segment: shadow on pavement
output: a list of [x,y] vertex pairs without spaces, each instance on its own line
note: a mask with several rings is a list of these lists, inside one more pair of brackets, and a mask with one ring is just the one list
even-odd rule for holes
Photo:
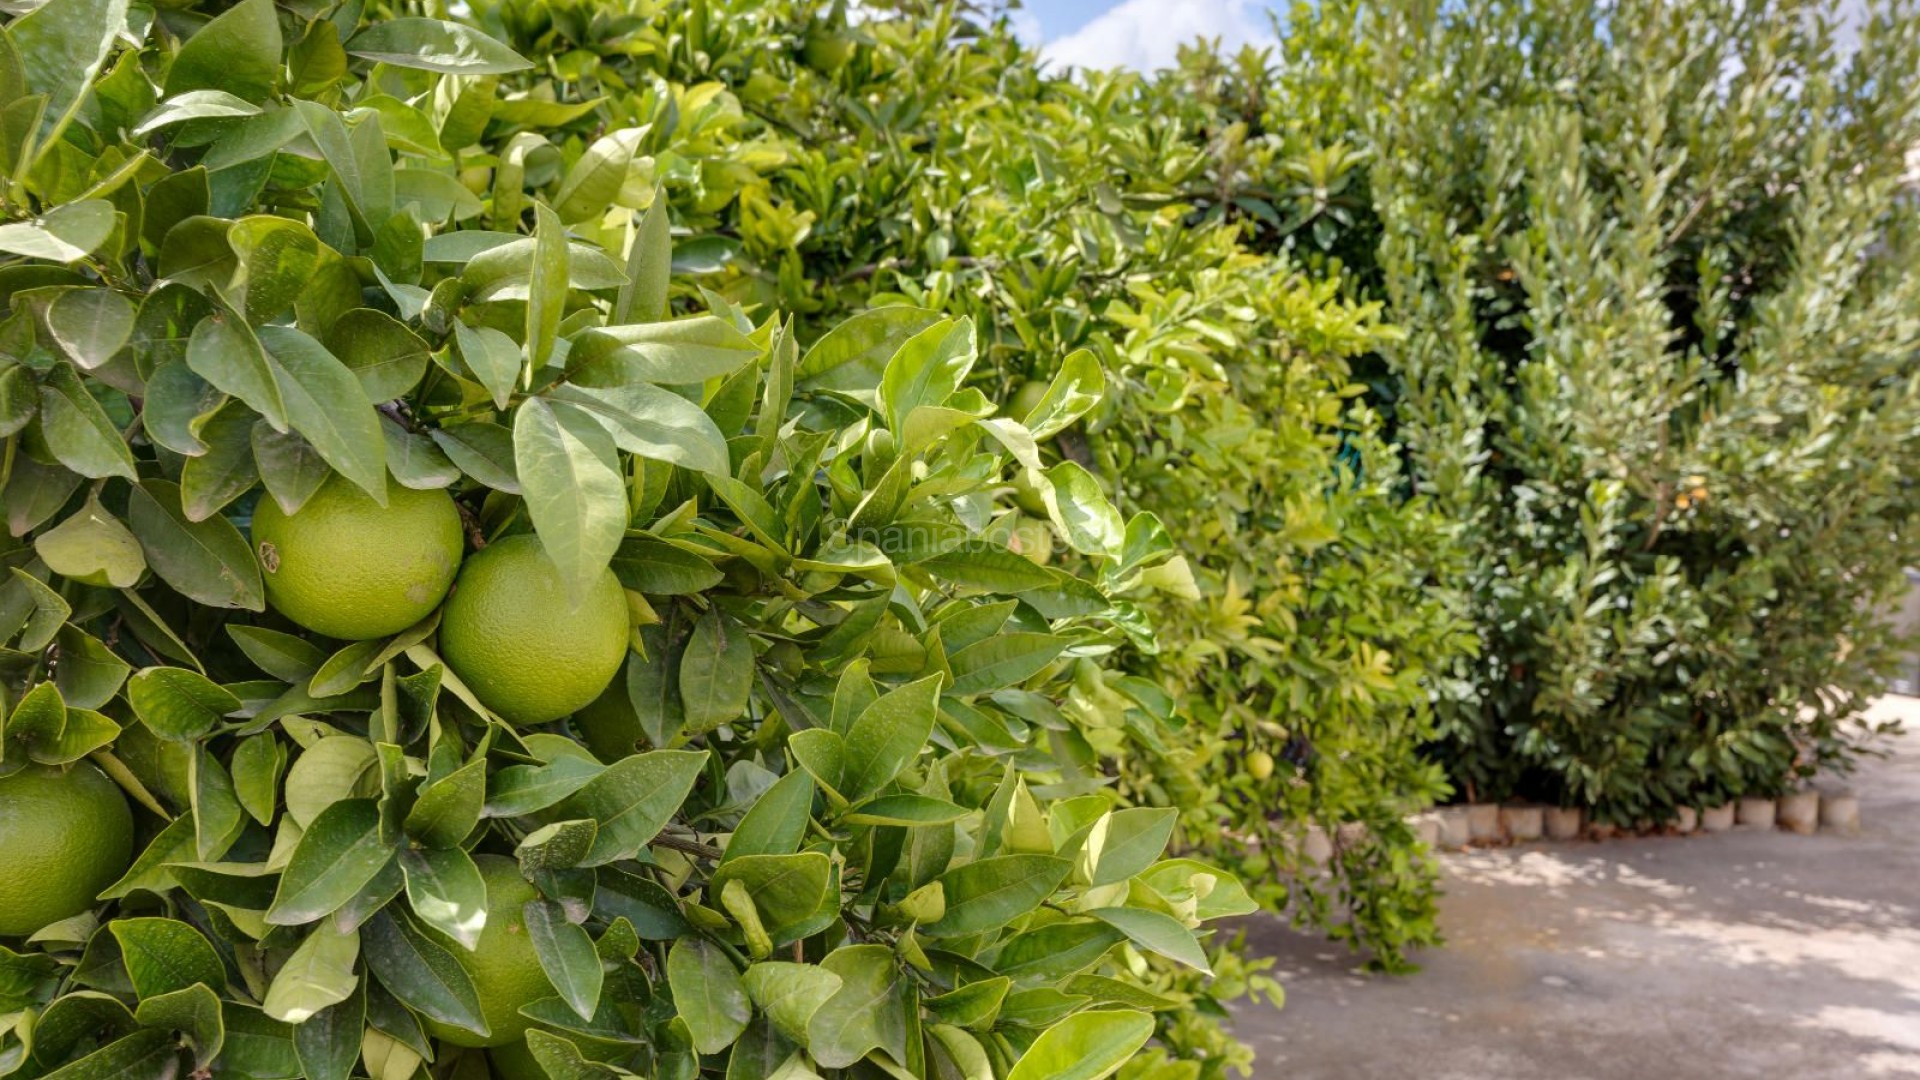
[[1343,948],[1268,920],[1248,927],[1254,951],[1277,958],[1289,1001],[1283,1013],[1253,1006],[1241,1011],[1238,1031],[1261,1055],[1255,1076],[1307,1080],[1415,1076],[1428,1080],[1640,1080],[1793,1077],[1802,1080],[1920,1077],[1920,736],[1908,735],[1892,759],[1868,764],[1854,783],[1862,799],[1863,832],[1853,837],[1739,830],[1717,835],[1515,847],[1447,856],[1441,919],[1449,944],[1422,957],[1426,970],[1405,979],[1361,975]]

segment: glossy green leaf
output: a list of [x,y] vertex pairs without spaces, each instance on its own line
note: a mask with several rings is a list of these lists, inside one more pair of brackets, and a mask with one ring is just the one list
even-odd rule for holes
[[686,727],[690,734],[703,734],[744,717],[754,679],[753,647],[743,627],[722,617],[716,609],[698,620],[682,654],[679,671],[679,686]]
[[74,581],[102,587],[127,588],[136,585],[148,567],[140,545],[128,528],[94,501],[89,500],[79,511],[56,526],[35,537],[33,548],[50,570]]
[[[117,33],[127,20],[127,0],[50,0],[15,19],[7,29],[14,56],[18,57],[26,89],[46,95],[37,136],[40,146],[54,143],[86,98],[88,86],[108,56]],[[19,251],[23,254],[58,258],[31,251]],[[0,238],[6,231],[16,226],[0,226]],[[0,249],[13,250],[0,241]]]
[[743,982],[754,1006],[763,1011],[782,1032],[796,1041],[805,1043],[809,1022],[816,1011],[840,989],[841,981],[837,974],[817,965],[770,961],[755,964],[746,971]]
[[594,845],[583,865],[600,865],[632,856],[653,840],[686,798],[707,760],[706,751],[656,750],[626,758],[602,771],[561,804],[557,813],[564,818],[595,820],[599,825]]
[[636,150],[648,133],[647,127],[621,129],[599,136],[566,173],[554,198],[553,209],[563,223],[578,223],[604,215],[620,195]]
[[728,472],[729,457],[725,438],[706,411],[679,395],[646,383],[634,382],[608,387],[564,384],[547,393],[550,400],[571,404],[600,423],[620,449],[650,459],[669,462],[700,472],[724,476]]
[[199,983],[220,990],[226,987],[225,970],[211,944],[196,930],[186,923],[164,918],[117,919],[107,925],[119,945],[128,975],[137,994],[144,998],[171,993]]
[[356,308],[345,313],[328,328],[323,338],[325,348],[352,372],[371,402],[387,402],[407,394],[419,383],[428,366],[430,355],[427,344],[407,326],[386,313],[368,308]]
[[730,881],[743,883],[768,932],[776,934],[814,917],[825,898],[832,878],[829,860],[819,851],[794,854],[742,855],[724,862],[708,882],[708,893],[716,898]]
[[569,286],[569,247],[564,227],[558,217],[543,204],[535,203],[535,245],[531,267],[525,327],[526,350],[533,370],[538,371],[551,358]]
[[310,443],[315,451],[332,467],[384,506],[387,480],[384,443],[378,416],[354,374],[314,339],[288,327],[262,326],[259,336],[286,404],[289,425]]
[[396,852],[381,836],[378,806],[373,799],[356,798],[340,800],[322,810],[303,834],[283,875],[266,920],[272,925],[298,925],[313,922],[339,909],[392,862]]
[[1192,932],[1184,924],[1163,912],[1141,908],[1110,907],[1091,910],[1087,913],[1120,930],[1137,946],[1208,975],[1213,974],[1204,952]]
[[[111,202],[95,199],[58,206],[37,219],[0,225],[0,251],[18,255],[64,263],[74,262],[94,252],[111,234],[117,221]],[[11,29],[18,33],[21,24],[15,23]]]
[[[305,224],[272,215],[250,215],[234,222],[226,235],[239,263],[238,281],[246,320],[257,326],[286,312],[303,291],[309,289],[324,256],[320,241]],[[259,4],[263,0],[251,0],[242,7]]]
[[45,1074],[46,1080],[170,1080],[179,1070],[179,1045],[171,1030],[146,1029],[116,1040],[78,1060]]
[[357,983],[355,990],[345,1001],[314,1014],[294,1029],[294,1039],[296,1054],[301,1071],[306,1080],[349,1080],[354,1066],[359,1059],[366,1025],[365,983]]
[[621,286],[612,313],[611,324],[652,323],[662,320],[666,316],[671,273],[671,224],[667,200],[657,194],[638,221],[626,264],[627,283]]
[[288,514],[296,512],[334,472],[305,438],[294,432],[277,432],[263,419],[254,425],[251,434],[255,463],[268,494]]
[[188,459],[181,469],[181,494],[184,511],[189,521],[200,522],[212,517],[255,486],[259,479],[252,443],[252,432],[258,420],[256,414],[241,402],[227,400],[216,411],[189,424],[189,431],[204,446],[204,452]]
[[262,1005],[263,1011],[272,1018],[291,1024],[303,1024],[319,1012],[347,1000],[359,984],[355,970],[360,950],[360,934],[356,931],[341,931],[331,920],[323,920],[316,925],[280,969],[269,986]]
[[1103,1080],[1131,1059],[1153,1034],[1155,1024],[1149,1014],[1131,1011],[1087,1011],[1070,1017],[1042,1033],[1015,1064],[1008,1080]]
[[603,983],[602,965],[591,938],[583,928],[568,920],[560,904],[547,900],[533,900],[525,905],[524,917],[526,929],[542,969],[567,1005],[583,1020],[592,1020],[598,1007]]
[[91,371],[104,365],[128,343],[134,327],[135,309],[122,295],[109,289],[78,289],[60,294],[48,307],[45,318],[54,339],[68,359],[85,371]]
[[128,698],[141,722],[163,738],[185,741],[196,740],[212,729],[226,714],[240,711],[241,703],[234,695],[197,672],[172,667],[149,667],[133,675],[128,684]]
[[796,769],[784,776],[763,793],[741,819],[728,841],[721,865],[740,857],[789,854],[797,851],[806,837],[815,793],[812,779],[805,771]]
[[841,979],[841,986],[816,1009],[808,1020],[806,1046],[817,1063],[828,1068],[848,1068],[874,1050],[882,1050],[896,1061],[905,1060],[911,1019],[906,991],[906,979],[889,948],[871,944],[844,946],[825,957],[821,967]]
[[937,714],[942,678],[936,674],[890,691],[865,708],[846,733],[842,781],[837,789],[850,800],[874,795],[912,762],[926,745]]
[[242,0],[204,25],[186,41],[168,69],[164,92],[167,97],[195,91],[221,90],[258,105],[275,90],[281,72],[283,43],[279,23],[271,0]]
[[476,948],[487,919],[487,891],[485,881],[476,863],[466,851],[456,847],[435,850],[410,849],[402,853],[400,861],[409,903],[419,920],[470,951]]
[[581,386],[618,387],[640,382],[679,386],[733,374],[759,354],[761,348],[731,323],[714,315],[697,315],[679,319],[602,327],[580,336],[568,358],[574,381]]
[[131,480],[136,476],[133,458],[116,427],[73,369],[65,364],[56,364],[44,376],[40,397],[39,426],[48,450],[66,467],[83,476],[96,478],[121,477]]
[[407,833],[428,847],[451,848],[465,840],[480,820],[487,796],[486,761],[477,759],[421,790],[418,800],[408,814],[405,823]]
[[695,1049],[704,1054],[717,1053],[732,1044],[745,1028],[752,1013],[751,1003],[739,972],[725,954],[711,943],[697,939],[680,939],[670,950],[667,966],[668,979],[679,1015],[691,1031]]
[[1092,828],[1084,849],[1090,868],[1091,885],[1116,884],[1146,870],[1157,861],[1171,839],[1178,817],[1177,811],[1167,808],[1138,807],[1115,811],[1102,817]]
[[186,366],[212,386],[245,402],[280,432],[288,429],[288,414],[281,384],[258,337],[244,321],[227,314],[217,313],[204,318],[194,327],[185,352]]
[[490,327],[472,328],[457,322],[454,328],[461,359],[488,392],[497,407],[503,410],[508,408],[511,395],[521,383],[525,359],[519,345],[503,332]]
[[461,1028],[483,1037],[490,1033],[472,979],[453,954],[413,926],[405,916],[384,910],[363,927],[363,949],[368,968],[390,994],[428,1019]]
[[217,515],[200,522],[189,521],[181,507],[178,486],[159,480],[145,480],[130,492],[128,522],[153,572],[186,597],[209,606],[259,611],[266,607],[258,565],[245,539],[231,523]]
[[897,433],[905,431],[907,418],[917,407],[940,406],[959,389],[976,358],[974,326],[971,320],[961,319],[934,324],[903,343],[885,365],[879,387],[879,396],[890,429]]
[[507,494],[522,494],[516,465],[513,433],[509,429],[488,422],[473,422],[446,426],[432,431],[430,435],[454,464],[470,477],[484,485]]
[[946,896],[946,914],[941,920],[922,929],[931,936],[956,936],[996,930],[1031,912],[1063,882],[1071,868],[1069,861],[1051,856],[1026,854],[989,857],[957,866],[940,877]]
[[515,412],[513,451],[519,481],[527,502],[527,510],[547,554],[554,561],[571,596],[582,596],[610,563],[624,533],[627,521],[626,488],[618,466],[614,444],[600,425],[576,407],[535,397],[526,399]]
[[220,999],[213,989],[204,983],[197,983],[179,990],[143,998],[136,1010],[137,1019],[144,1026],[179,1031],[193,1048],[195,1068],[205,1068],[217,1058],[224,1046],[225,1028]]
[[504,45],[470,27],[458,23],[426,18],[393,18],[370,25],[346,41],[346,51],[353,55],[395,66],[464,75],[503,74],[526,69],[532,65]]

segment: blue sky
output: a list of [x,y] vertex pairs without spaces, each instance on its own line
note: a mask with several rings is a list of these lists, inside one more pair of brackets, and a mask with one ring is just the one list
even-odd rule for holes
[[1120,65],[1148,70],[1173,63],[1177,47],[1199,36],[1221,39],[1230,49],[1246,42],[1271,38],[1267,0],[1025,0],[1023,9],[1012,16],[1022,36],[1041,43],[1047,56],[1059,63],[1102,67]]
[[[1012,14],[1016,29],[1024,39],[1041,45],[1044,55],[1058,64],[1091,67],[1125,66],[1146,71],[1173,64],[1179,46],[1201,36],[1220,39],[1230,51],[1245,43],[1272,40],[1269,10],[1284,6],[1285,0],[1023,0],[1023,9]],[[1857,22],[1865,0],[1842,0],[1841,9],[1846,22]],[[1854,33],[1843,27],[1842,42],[1850,41]]]

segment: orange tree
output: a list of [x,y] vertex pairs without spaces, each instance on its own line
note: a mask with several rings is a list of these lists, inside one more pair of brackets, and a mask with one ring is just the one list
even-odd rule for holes
[[[516,93],[543,100],[575,92],[603,100],[572,120],[574,138],[589,142],[611,127],[649,125],[638,150],[667,192],[696,281],[738,303],[796,311],[803,333],[817,333],[852,311],[890,311],[904,321],[963,311],[977,322],[983,359],[971,381],[1018,416],[1060,370],[1100,371],[1107,394],[1088,418],[1041,439],[1042,470],[1010,469],[998,479],[1026,514],[1030,546],[1062,563],[1102,556],[1118,529],[1072,516],[1072,492],[1100,490],[1121,508],[1155,513],[1182,557],[1127,584],[1126,609],[1155,624],[1154,640],[1130,642],[1105,674],[1083,671],[1072,703],[1087,738],[1077,753],[1117,763],[1131,800],[1181,809],[1180,844],[1237,864],[1261,901],[1365,947],[1381,967],[1404,967],[1409,949],[1435,940],[1432,866],[1404,818],[1446,791],[1440,769],[1418,753],[1434,734],[1430,678],[1470,645],[1444,585],[1452,556],[1436,517],[1408,494],[1352,364],[1394,337],[1375,306],[1341,299],[1337,277],[1249,246],[1244,207],[1221,208],[1217,193],[1251,144],[1226,108],[1180,79],[1098,74],[1078,83],[1045,70],[1031,51],[966,5],[872,4],[859,23],[824,2],[737,3],[722,20],[698,4],[667,4],[641,14],[608,4],[506,3],[475,5],[477,22],[524,49],[566,58],[513,79]],[[1299,843],[1311,823],[1342,839],[1328,874],[1301,858]],[[1125,692],[1143,682],[1165,691],[1178,731],[1160,725]],[[667,144],[692,127],[698,151]]]
[[[661,94],[682,123],[576,134],[566,125],[598,106],[571,93],[506,93],[529,60],[473,27],[422,15],[269,3],[132,9],[124,0],[49,0],[0,32],[1,476],[8,530],[0,546],[0,843],[12,878],[84,857],[99,882],[0,934],[0,1075],[78,1080],[203,1075],[270,1077],[841,1075],[1076,1077],[1218,1073],[1226,1058],[1173,1062],[1196,1018],[1175,969],[1206,970],[1202,923],[1255,908],[1235,879],[1194,860],[1162,858],[1175,812],[1120,806],[1089,756],[1074,681],[1119,650],[1151,648],[1151,627],[1118,597],[1173,556],[1160,525],[1085,486],[1054,496],[1059,513],[1118,531],[1072,570],[1024,558],[1003,473],[1099,402],[1098,378],[1070,364],[1018,420],[968,384],[982,346],[974,319],[879,311],[855,316],[802,344],[791,319],[674,282],[715,255],[697,236],[675,244],[661,182],[712,173],[695,211],[719,212],[761,161],[753,144],[705,145],[700,89]],[[19,792],[42,776],[102,796],[102,814],[63,822]],[[1163,695],[1126,682],[1148,724],[1172,722]]]

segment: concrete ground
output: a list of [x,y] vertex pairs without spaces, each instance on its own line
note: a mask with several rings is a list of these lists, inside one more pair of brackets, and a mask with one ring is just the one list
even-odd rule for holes
[[1399,978],[1360,975],[1344,949],[1269,921],[1250,934],[1257,951],[1276,957],[1288,1000],[1284,1012],[1253,1006],[1239,1012],[1237,1030],[1260,1054],[1255,1077],[1276,1080],[1713,1080],[1760,1077],[1830,1080],[1920,1076],[1920,700],[1886,698],[1875,709],[1882,716],[1905,714],[1909,730],[1888,761],[1867,762],[1851,783],[1861,798],[1862,832],[1852,837],[1739,829],[1718,835],[1521,846],[1446,856],[1441,922],[1448,944],[1421,957],[1423,972]]

